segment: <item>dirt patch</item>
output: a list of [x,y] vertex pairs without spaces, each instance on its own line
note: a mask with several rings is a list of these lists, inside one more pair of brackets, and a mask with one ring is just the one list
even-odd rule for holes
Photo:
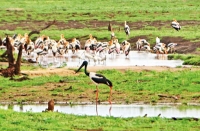
[[[94,101],[95,92],[95,88],[92,90],[85,90],[79,94],[71,94],[70,91],[75,89],[70,84],[62,81],[58,83],[46,83],[44,86],[24,87],[22,91],[15,87],[13,88],[12,92],[5,92],[3,95],[7,97],[0,97],[0,101],[15,101],[22,100],[40,102],[45,101],[49,101],[49,99],[53,97],[58,101]],[[59,30],[65,30],[75,28],[73,29],[92,28],[98,31],[104,29],[103,27],[107,27],[109,22],[110,21],[104,21],[92,20],[90,21],[75,21],[61,22],[55,21],[54,26]],[[169,71],[192,70],[199,70],[200,68],[180,68],[158,67],[135,66],[125,67],[106,67],[108,66],[101,67],[91,67],[87,70],[96,72],[100,70],[106,70],[115,69],[123,72],[127,70],[140,71]],[[178,46],[176,47],[177,53],[181,53],[200,54],[200,52],[195,50],[200,47],[200,42],[192,42],[184,39],[180,37],[163,37],[161,42],[166,43],[175,42],[173,43],[178,43]],[[74,69],[64,68],[56,68],[42,69],[31,71],[26,71],[24,70],[20,72],[27,74],[30,78],[40,76],[48,76],[52,75],[67,76],[76,76],[83,72],[75,74],[74,71],[75,67]],[[12,31],[18,28],[21,28],[27,30],[31,30],[29,31],[40,29],[48,25],[50,22],[36,21],[22,21],[18,23],[12,23],[2,22],[0,26],[0,30],[10,30]],[[159,29],[163,27],[170,28],[172,27],[168,24],[172,21],[158,21],[150,22],[128,22],[129,26],[133,29],[142,29],[146,26],[151,26],[155,27]],[[111,23],[114,27],[115,31],[123,31],[123,27],[124,23],[122,22],[111,21]],[[132,45],[132,50],[135,50],[135,43],[139,38],[143,38],[148,40],[148,36],[138,36],[129,38],[129,41]],[[200,21],[178,21],[183,26],[190,26],[200,24]],[[121,94],[121,92],[113,92],[117,97],[112,99],[115,101],[127,101],[119,96],[124,96],[127,94]],[[83,47],[86,39],[88,39],[88,36],[80,36],[79,38]],[[54,90],[60,90],[60,94],[53,93]],[[171,102],[171,99],[163,101],[167,102]],[[68,93],[63,94],[64,91]],[[27,98],[28,95],[28,100]],[[145,98],[148,99],[150,98]]]
[[[53,98],[54,99],[56,103],[63,102],[69,103],[70,102],[75,102],[82,103],[80,102],[88,103],[86,102],[92,103],[90,102],[95,103],[95,99],[96,91],[95,85],[91,82],[87,82],[88,86],[95,87],[90,89],[79,87],[81,86],[74,86],[74,82],[79,82],[79,80],[75,79],[69,79],[67,76],[77,76],[84,73],[85,72],[80,72],[75,74],[74,70],[78,69],[76,68],[72,69],[66,67],[66,68],[39,69],[38,70],[30,71],[26,71],[24,70],[20,72],[27,74],[29,79],[32,79],[33,77],[46,76],[54,75],[65,76],[67,77],[65,77],[57,82],[53,82],[53,83],[50,82],[43,85],[28,86],[28,87],[25,86],[21,88],[16,87],[12,87],[12,90],[8,90],[4,91],[4,89],[0,88],[1,91],[2,89],[2,96],[4,97],[0,97],[0,103],[10,102],[25,103],[30,103],[34,102],[39,103],[45,103],[49,101],[49,100]],[[97,67],[89,67],[88,70],[90,71],[97,72],[101,70],[106,70],[115,69],[124,72],[128,70],[137,71],[139,72],[144,71],[156,71],[160,72],[165,71],[171,71],[192,70],[190,71],[200,70],[200,68],[189,67],[181,68],[157,67],[136,66],[124,67],[110,67],[104,66],[106,67],[95,66]],[[123,103],[127,101],[127,97],[128,95],[124,92],[113,90],[113,95],[112,99],[114,103]],[[101,87],[101,90],[99,90],[100,95],[100,99],[99,102],[107,102],[108,96],[108,92],[107,87],[104,91]],[[167,103],[179,102],[179,100],[175,100],[175,99],[171,97],[168,97],[160,99],[159,98],[158,102],[163,102]],[[130,96],[130,102],[140,101],[138,100],[140,99],[135,99],[140,97],[143,92],[142,91],[138,94],[136,91],[136,97],[132,98]],[[155,94],[151,94],[144,97],[142,97],[142,101],[149,102],[151,96]],[[195,99],[191,101],[194,102],[199,101]]]
[[[75,21],[70,20],[72,21],[63,22],[55,21],[53,25],[51,26],[53,26],[59,30],[76,29],[91,28],[98,31],[103,30],[105,29],[101,27],[107,27],[109,23],[109,21],[90,20],[86,21],[79,21],[73,20]],[[163,37],[161,42],[166,43],[175,42],[173,43],[178,43],[178,45],[176,49],[177,53],[188,54],[186,53],[196,54],[200,54],[200,51],[196,51],[197,48],[200,48],[200,42],[192,42],[188,40],[186,40],[180,37]],[[18,29],[16,28],[21,28],[25,30],[31,30],[29,31],[37,30],[43,28],[53,21],[43,22],[45,21],[35,21],[29,20],[31,21],[26,20],[28,21],[22,21],[18,23],[14,23],[2,22],[0,26],[0,30],[10,30],[12,31]],[[172,28],[170,24],[168,24],[172,22],[170,21],[146,21],[144,22],[141,21],[137,22],[130,22],[126,23],[131,27],[131,30],[139,30],[145,28],[146,26],[150,26],[154,27],[158,29],[165,27],[166,28]],[[148,36],[135,36],[137,37],[133,37],[129,38],[129,42],[131,43],[132,50],[136,50],[136,44],[135,44],[138,39],[139,38],[143,38],[148,40]],[[124,22],[110,21],[115,31],[125,31],[123,30]],[[180,25],[183,26],[188,26],[199,25],[200,21],[192,21],[189,20],[185,21],[179,21]],[[80,40],[81,43],[81,46],[84,47],[84,44],[88,36],[81,36],[76,38]],[[101,40],[104,41],[108,41],[106,38],[105,40]],[[71,41],[71,40],[72,39],[68,40]],[[154,46],[154,45],[155,44],[151,45]]]
[[196,54],[200,54],[200,52],[195,49],[200,48],[200,42],[191,42],[182,38],[183,37],[163,37],[161,42],[166,43],[171,43],[171,42],[179,44],[176,46],[176,52],[182,54],[189,54],[187,53]]
[[63,76],[70,76],[74,75],[75,76],[79,74],[75,74],[75,73],[74,71],[67,68],[48,68],[46,69],[42,69],[31,71],[27,70],[29,71],[21,71],[21,73],[26,74],[31,77],[44,76],[56,75]]
[[[98,30],[102,27],[107,27],[109,22],[109,21],[100,21],[98,20],[82,21],[71,20],[66,22],[55,21],[54,25],[57,29],[62,30],[70,29],[75,28],[73,29],[91,28],[95,28],[93,29]],[[51,21],[46,22],[42,21],[32,21],[26,20],[28,21],[21,21],[18,23],[14,23],[2,22],[0,26],[0,30],[14,30],[18,28],[20,28],[28,30],[36,30],[40,28],[40,27],[44,27],[46,25],[50,22],[53,22]],[[152,21],[154,22],[149,21],[145,21],[145,22],[140,21],[138,22],[130,22],[126,23],[134,30],[135,29],[139,30],[147,26],[152,26],[159,29],[164,27],[169,28],[171,28],[171,25],[168,23],[171,23],[171,21]],[[124,22],[123,24],[123,22],[111,21],[110,21],[114,28],[115,31],[123,31]],[[190,21],[186,20],[188,21],[179,21],[180,25],[184,26],[188,26],[199,25],[200,23],[200,21]]]
[[[194,70],[200,70],[200,68],[196,67],[197,68],[192,67],[174,68],[162,66],[117,66],[113,67],[105,66],[92,66],[94,67],[89,67],[88,71],[89,70],[91,72],[97,72],[101,70],[108,70],[115,69],[119,71],[124,72],[130,70],[137,72],[146,71],[156,71],[160,72],[165,71],[176,71],[189,70],[193,71]],[[65,67],[67,68],[57,68],[43,69],[32,71],[22,71],[22,73],[24,73],[30,76],[30,77],[43,76],[56,75],[56,74],[60,76],[76,76],[80,73],[75,74],[75,70],[79,69],[77,68],[69,68]]]

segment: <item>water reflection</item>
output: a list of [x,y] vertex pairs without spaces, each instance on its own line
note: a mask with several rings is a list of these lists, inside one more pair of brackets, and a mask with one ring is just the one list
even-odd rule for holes
[[[96,105],[78,105],[72,106],[61,104],[63,105],[55,105],[54,109],[59,112],[69,114],[81,115],[96,116],[98,112],[99,117],[100,116],[106,116],[121,117],[125,118],[130,117],[143,117],[146,113],[148,118],[149,117],[155,117],[161,114],[160,118],[161,117],[171,118],[174,117],[191,117],[200,118],[200,107],[198,106],[192,107],[192,109],[189,105],[187,108],[180,108],[176,106],[164,105],[153,105],[155,106],[149,105],[111,105],[113,106],[107,105],[98,105],[96,109]],[[25,112],[29,111],[34,112],[41,112],[47,108],[47,105],[13,105],[13,110],[16,111]],[[4,109],[8,109],[10,107],[7,105],[1,105],[0,108]]]
[[[182,60],[168,60],[167,58],[167,54],[165,54],[161,56],[158,57],[157,54],[149,53],[146,52],[130,51],[130,54],[128,58],[126,58],[124,54],[119,54],[114,57],[114,58],[110,56],[112,55],[106,54],[106,63],[104,64],[98,64],[95,66],[166,66],[171,67],[182,66],[183,62]],[[50,67],[48,66],[55,67],[65,66],[66,63],[68,67],[80,66],[78,65],[81,63],[79,58],[76,56],[80,56],[78,55],[82,54],[83,50],[80,50],[78,53],[80,54],[74,54],[70,53],[65,55],[62,57],[56,59],[56,63],[55,60],[53,63],[53,59],[54,60],[52,56],[46,56],[46,62],[42,62],[41,65],[43,64],[44,67]],[[94,66],[96,64],[91,59],[90,66]],[[26,59],[28,58],[25,54],[24,57]],[[41,61],[42,57],[38,59]],[[46,63],[47,61],[49,63]]]

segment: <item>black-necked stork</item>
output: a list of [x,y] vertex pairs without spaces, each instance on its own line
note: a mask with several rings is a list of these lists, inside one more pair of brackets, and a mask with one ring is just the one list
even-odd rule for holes
[[77,73],[84,65],[85,67],[85,74],[90,77],[91,80],[95,83],[96,87],[96,103],[97,105],[98,97],[98,84],[104,84],[110,87],[110,92],[109,103],[111,104],[112,87],[113,86],[111,81],[109,80],[104,76],[100,74],[98,74],[94,72],[88,72],[87,69],[88,62],[87,61],[83,61],[83,62],[82,64],[76,72]]
[[126,34],[127,38],[130,34],[130,28],[126,23],[126,22],[125,20],[124,26],[124,30]]
[[179,31],[181,28],[180,24],[176,21],[178,20],[173,20],[171,24],[171,25],[175,30]]

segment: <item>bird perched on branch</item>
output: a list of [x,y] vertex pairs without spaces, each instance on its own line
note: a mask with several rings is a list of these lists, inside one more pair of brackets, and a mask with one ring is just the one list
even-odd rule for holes
[[81,65],[77,71],[74,73],[77,73],[84,65],[85,69],[85,71],[84,69],[86,76],[89,76],[92,81],[96,86],[96,103],[97,105],[98,97],[98,85],[100,84],[104,84],[110,87],[110,93],[109,102],[111,105],[111,98],[112,90],[112,86],[113,86],[111,81],[104,76],[100,74],[98,74],[94,72],[88,72],[87,69],[88,62],[87,61],[83,61],[82,65]]
[[130,34],[130,28],[126,23],[126,22],[125,20],[124,26],[124,30],[126,34],[127,38]]
[[178,21],[174,19],[171,24],[171,25],[175,30],[179,31],[181,28],[180,24],[177,22]]

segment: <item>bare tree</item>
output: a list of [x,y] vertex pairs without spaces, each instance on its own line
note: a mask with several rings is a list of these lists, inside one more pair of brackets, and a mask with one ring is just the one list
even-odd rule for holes
[[14,49],[10,42],[10,40],[8,36],[6,38],[6,45],[7,49],[6,53],[8,57],[8,68],[6,69],[2,69],[1,72],[4,77],[12,77],[14,75],[19,75],[20,73],[21,60],[22,54],[22,49],[23,45],[20,45],[19,50],[19,51],[16,64],[14,63],[15,61],[13,54],[13,49]]

